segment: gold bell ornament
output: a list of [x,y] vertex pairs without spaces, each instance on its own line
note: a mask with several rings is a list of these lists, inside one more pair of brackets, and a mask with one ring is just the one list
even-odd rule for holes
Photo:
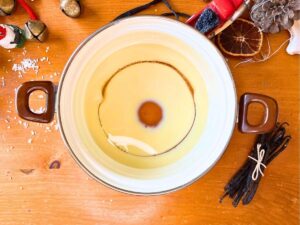
[[0,16],[6,16],[11,14],[14,9],[16,4],[15,5],[15,0],[0,0]]
[[26,0],[17,0],[20,5],[22,6],[29,16],[30,19],[25,23],[25,29],[24,27],[25,36],[27,40],[36,40],[41,42],[45,41],[48,35],[48,31],[47,27],[43,22],[38,19],[38,17],[31,8],[25,1]]
[[74,18],[79,17],[81,13],[81,5],[79,0],[60,0],[60,7],[63,13],[68,16]]

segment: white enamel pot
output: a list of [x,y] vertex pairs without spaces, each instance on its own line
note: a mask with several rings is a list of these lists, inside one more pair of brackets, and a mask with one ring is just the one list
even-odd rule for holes
[[[61,135],[71,154],[81,168],[98,181],[118,191],[134,194],[151,195],[168,193],[182,188],[196,181],[212,168],[221,157],[229,142],[238,118],[240,131],[246,133],[263,133],[271,130],[277,121],[277,105],[275,100],[267,96],[256,94],[245,94],[241,97],[240,106],[238,108],[235,85],[229,69],[223,57],[210,40],[189,26],[177,21],[161,17],[149,16],[142,16],[116,21],[100,29],[87,38],[73,53],[65,67],[58,87],[48,81],[35,81],[23,83],[16,91],[16,106],[20,117],[32,121],[46,123],[51,121],[55,112],[57,114]],[[172,163],[159,167],[145,169],[132,167],[123,164],[110,157],[97,145],[84,122],[83,113],[84,109],[82,97],[83,97],[90,77],[98,62],[104,60],[116,50],[138,43],[157,43],[179,52],[195,67],[199,69],[201,78],[205,87],[207,98],[206,114],[201,135],[187,153]],[[36,90],[42,90],[48,95],[46,112],[40,114],[33,113],[29,107],[29,95]],[[265,106],[265,118],[263,123],[257,126],[250,125],[247,121],[247,107],[252,102],[259,102]],[[82,123],[79,130],[77,123]],[[198,87],[193,87],[196,92]]]

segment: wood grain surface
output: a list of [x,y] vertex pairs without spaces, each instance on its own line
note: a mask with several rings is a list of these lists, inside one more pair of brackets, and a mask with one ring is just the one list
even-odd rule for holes
[[[238,95],[248,92],[261,93],[272,96],[278,101],[280,109],[279,120],[291,123],[288,130],[293,137],[288,149],[277,158],[267,169],[254,200],[250,205],[233,208],[228,198],[221,205],[218,200],[226,183],[245,160],[256,136],[242,134],[235,130],[227,150],[215,167],[201,179],[187,188],[168,195],[152,197],[137,197],[116,192],[95,181],[82,171],[71,157],[60,136],[55,123],[41,125],[23,121],[17,115],[14,108],[15,88],[23,82],[30,80],[43,79],[59,82],[60,74],[69,57],[78,44],[94,31],[107,23],[122,12],[147,1],[141,0],[112,0],[108,1],[82,0],[84,11],[80,19],[71,19],[62,14],[59,9],[59,1],[35,0],[29,2],[48,26],[50,34],[47,43],[26,43],[25,49],[0,50],[0,218],[0,225],[78,225],[103,224],[142,225],[159,224],[173,225],[177,224],[206,225],[228,224],[241,225],[292,225],[299,224],[299,56],[288,56],[285,51],[286,44],[274,57],[264,63],[247,64],[234,68],[239,59],[228,59],[236,84]],[[21,76],[12,70],[13,64],[20,63],[23,58],[40,59],[38,75],[31,70]],[[206,4],[198,0],[172,0],[175,10],[192,14]],[[0,17],[0,23],[9,23],[21,26],[27,21],[27,14],[19,7],[11,17]],[[268,36],[273,49],[275,49],[289,37],[288,32]],[[161,4],[148,10],[147,14],[159,14],[167,11]],[[49,165],[53,160],[58,160],[62,163],[60,169],[49,169]],[[42,104],[43,98],[37,94],[31,98],[34,105]],[[253,120],[257,120],[259,113],[254,113]]]

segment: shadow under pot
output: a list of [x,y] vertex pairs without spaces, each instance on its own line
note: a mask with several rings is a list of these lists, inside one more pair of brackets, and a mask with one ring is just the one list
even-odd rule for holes
[[[145,16],[130,18],[114,22],[97,31],[84,41],[72,55],[65,68],[58,86],[49,81],[32,81],[23,83],[16,91],[16,106],[19,116],[24,119],[40,123],[50,123],[56,112],[62,138],[76,162],[93,178],[109,187],[122,192],[139,195],[156,195],[168,193],[190,185],[209,171],[218,161],[227,147],[236,124],[241,132],[256,134],[268,132],[275,126],[278,114],[278,106],[273,98],[260,94],[246,93],[241,96],[239,104],[237,102],[234,82],[229,69],[223,57],[212,43],[204,36],[190,27],[177,21],[160,17]],[[29,101],[30,94],[37,90],[45,92],[47,96],[45,112],[39,114],[30,111]],[[248,123],[248,111],[250,103],[260,103],[264,108],[264,118],[261,124],[255,126]]]

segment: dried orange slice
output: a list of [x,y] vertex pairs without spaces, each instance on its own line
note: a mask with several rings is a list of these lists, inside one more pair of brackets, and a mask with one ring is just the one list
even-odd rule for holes
[[253,56],[260,52],[262,46],[263,38],[263,34],[258,27],[256,27],[254,23],[244,19],[238,19],[226,29],[222,33],[218,35],[217,39],[218,45],[221,51],[229,55],[234,56],[240,56],[244,57]]

